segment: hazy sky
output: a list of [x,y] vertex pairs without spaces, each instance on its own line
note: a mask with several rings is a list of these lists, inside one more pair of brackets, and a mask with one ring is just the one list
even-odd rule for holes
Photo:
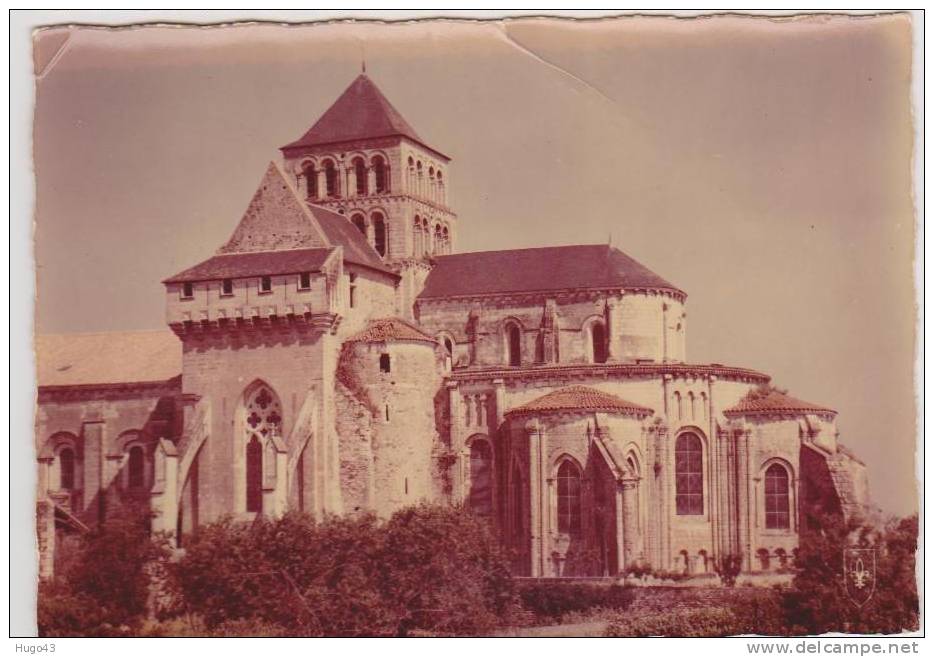
[[793,395],[838,409],[841,439],[869,463],[873,496],[886,511],[906,513],[915,509],[914,294],[912,276],[914,222],[911,196],[910,25],[907,17],[781,21],[721,17],[696,20],[652,18],[584,22],[432,23],[282,27],[99,29],[46,33],[38,43],[35,143],[38,188],[36,238],[38,273],[37,331],[64,332],[154,328],[164,326],[162,279],[212,254],[233,230],[277,148],[301,135],[357,75],[364,51],[370,76],[426,141],[453,158],[448,190],[460,218],[459,251],[606,241],[611,233],[614,244],[688,292],[688,356],[691,361],[742,365],[765,371]]

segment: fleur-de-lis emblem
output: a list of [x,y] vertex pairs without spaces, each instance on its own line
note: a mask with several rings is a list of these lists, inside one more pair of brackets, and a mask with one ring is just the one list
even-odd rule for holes
[[872,575],[870,571],[866,570],[865,566],[861,558],[858,558],[851,574],[854,581],[854,586],[859,589],[862,589],[866,586]]
[[851,600],[858,606],[862,606],[868,602],[874,592],[876,576],[876,567],[875,550],[870,548],[847,547],[844,551],[844,580],[846,591]]

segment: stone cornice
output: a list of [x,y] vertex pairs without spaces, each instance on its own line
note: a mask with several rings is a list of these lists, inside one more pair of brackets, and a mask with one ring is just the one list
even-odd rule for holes
[[176,395],[181,392],[181,374],[168,380],[112,383],[67,385],[38,386],[38,403],[69,401],[112,399],[122,399],[127,397]]
[[363,207],[376,206],[388,202],[392,203],[411,202],[418,203],[447,215],[446,218],[457,218],[456,213],[448,206],[422,197],[407,193],[399,193],[390,191],[386,193],[370,194],[358,196],[348,196],[306,199],[308,203],[328,208],[335,207],[345,208],[348,213],[357,208],[363,209]]
[[579,300],[593,300],[607,294],[625,295],[640,294],[664,296],[673,298],[683,303],[686,298],[686,294],[667,288],[621,287],[596,287],[590,288],[583,287],[552,290],[543,290],[516,292],[507,292],[431,297],[420,297],[415,300],[416,305],[493,301],[499,303],[521,305],[542,305],[546,299],[555,299],[558,303]]
[[767,410],[756,410],[734,411],[727,410],[723,411],[723,415],[732,419],[745,418],[758,421],[771,422],[785,420],[797,420],[804,416],[813,415],[829,421],[832,421],[837,415],[836,411],[828,410],[800,409],[771,409]]
[[648,363],[607,363],[605,364],[584,364],[544,365],[523,367],[467,369],[452,372],[447,378],[452,381],[464,382],[491,381],[495,379],[503,379],[507,384],[512,381],[552,379],[556,380],[589,379],[631,378],[671,375],[676,376],[692,376],[700,379],[714,376],[725,379],[754,383],[765,383],[771,380],[768,375],[750,369],[712,364]]
[[302,313],[296,314],[261,316],[242,318],[224,318],[209,320],[174,322],[169,325],[172,331],[181,338],[202,335],[206,336],[242,332],[250,333],[265,332],[290,333],[312,331],[336,333],[342,317],[334,313]]

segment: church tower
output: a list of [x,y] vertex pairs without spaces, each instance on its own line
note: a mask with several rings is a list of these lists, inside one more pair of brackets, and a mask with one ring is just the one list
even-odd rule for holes
[[333,104],[301,138],[281,148],[286,168],[309,203],[326,207],[346,217],[366,238],[387,265],[401,276],[398,314],[412,320],[414,302],[430,269],[432,256],[452,253],[456,239],[457,217],[449,206],[449,157],[427,144],[392,105],[366,74],[362,72]]

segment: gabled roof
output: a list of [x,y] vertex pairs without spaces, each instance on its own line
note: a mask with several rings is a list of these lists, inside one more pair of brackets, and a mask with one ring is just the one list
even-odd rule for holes
[[378,254],[365,237],[346,217],[328,209],[319,206],[311,205],[309,210],[324,233],[329,243],[333,245],[340,245],[344,247],[344,261],[371,268],[398,278],[398,275],[387,268]]
[[348,338],[345,342],[366,342],[413,341],[437,344],[437,341],[402,319],[396,318],[384,318],[371,321],[364,330]]
[[166,382],[182,373],[182,343],[170,330],[59,334],[36,335],[37,382],[39,387],[52,386],[93,385]]
[[683,292],[619,250],[608,245],[576,245],[454,254],[437,257],[419,299],[437,298],[506,293],[548,291],[579,288],[644,288],[670,290],[683,296]]
[[507,415],[522,415],[546,412],[574,411],[619,413],[639,415],[650,415],[655,412],[651,409],[622,399],[609,393],[585,386],[569,386],[557,390],[535,399],[523,405],[507,411]]
[[323,247],[331,246],[326,236],[311,214],[307,205],[286,175],[276,163],[270,162],[263,177],[244,214],[228,241],[218,249],[218,254],[287,249]]
[[366,267],[396,278],[397,274],[388,269],[363,235],[343,216],[322,207],[308,205],[279,166],[271,161],[259,186],[229,240],[217,251],[217,255],[162,282],[165,283],[310,271],[317,271],[333,247],[343,246],[344,261]]
[[301,138],[282,147],[282,150],[304,147],[394,136],[405,137],[434,151],[428,146],[382,93],[366,74],[360,74],[331,106]]
[[240,278],[251,276],[263,276],[320,271],[329,256],[334,252],[334,248],[289,249],[288,250],[223,254],[214,256],[164,281],[166,283],[173,283]]
[[763,396],[754,391],[749,393],[735,405],[723,411],[724,415],[749,415],[775,413],[829,414],[837,415],[835,410],[800,400],[776,390],[772,390]]

